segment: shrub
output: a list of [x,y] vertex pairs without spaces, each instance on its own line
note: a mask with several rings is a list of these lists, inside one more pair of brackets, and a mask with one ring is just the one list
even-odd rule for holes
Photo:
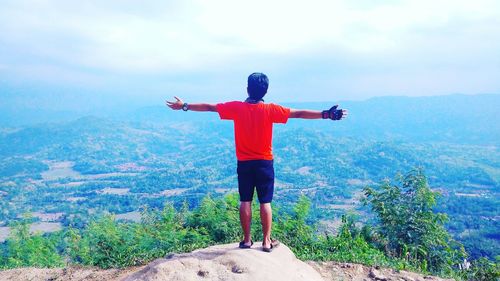
[[122,223],[115,221],[113,216],[105,216],[89,224],[88,228],[81,233],[73,229],[69,233],[69,255],[73,261],[87,265],[94,265],[104,268],[129,266],[143,264],[155,258],[163,257],[170,253],[190,251],[207,245],[209,241],[208,235],[203,232],[198,232],[189,227],[184,227],[182,218],[183,213],[177,213],[171,205],[167,205],[161,212],[149,211],[142,212],[142,223]]
[[306,221],[308,217],[311,203],[307,197],[301,196],[293,209],[292,214],[285,213],[277,210],[277,215],[274,216],[273,235],[282,242],[289,246],[294,253],[301,259],[308,259],[316,255],[315,253],[317,244],[315,240],[314,229]]
[[25,267],[33,266],[34,267],[56,267],[63,266],[64,262],[62,257],[58,252],[56,246],[56,237],[45,237],[39,234],[30,234],[29,227],[29,223],[26,219],[13,225],[12,232],[6,243],[6,245],[0,261],[0,267],[6,268]]
[[202,201],[199,207],[186,217],[186,226],[195,229],[200,233],[204,233],[210,237],[210,242],[214,244],[217,243],[227,243],[237,241],[241,238],[241,229],[239,219],[238,198],[236,194],[232,194],[220,199],[214,199],[210,196],[206,196]]
[[364,189],[366,197],[365,203],[369,205],[378,218],[379,224],[375,229],[380,238],[379,241],[383,246],[389,256],[402,258],[418,266],[421,270],[444,274],[452,273],[456,265],[466,256],[462,246],[451,239],[443,225],[447,218],[445,214],[437,213],[433,211],[438,193],[430,190],[426,178],[420,169],[416,169],[403,176],[398,177],[398,184],[392,184],[386,180],[378,189],[368,187]]

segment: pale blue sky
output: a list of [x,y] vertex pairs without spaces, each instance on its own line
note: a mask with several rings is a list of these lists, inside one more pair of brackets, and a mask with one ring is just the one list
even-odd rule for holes
[[477,1],[352,1],[348,0],[270,1],[193,0],[181,1],[132,1],[2,0],[0,6],[0,94],[20,101],[21,97],[42,100],[49,104],[51,98],[63,96],[82,98],[95,101],[126,97],[151,103],[174,94],[189,100],[217,101],[243,98],[247,75],[257,70],[268,74],[270,81],[269,99],[275,101],[324,101],[365,99],[376,96],[395,95],[419,96],[458,93],[471,94],[500,92],[500,1],[481,0]]

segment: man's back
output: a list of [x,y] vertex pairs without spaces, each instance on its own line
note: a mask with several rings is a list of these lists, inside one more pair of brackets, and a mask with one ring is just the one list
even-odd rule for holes
[[233,101],[234,102],[221,103],[216,106],[218,112],[221,119],[234,121],[234,125],[236,149],[236,153],[238,161],[257,160],[273,160],[272,147],[272,131],[274,123],[286,123],[290,114],[290,109],[276,104],[266,104],[262,102],[256,103]]

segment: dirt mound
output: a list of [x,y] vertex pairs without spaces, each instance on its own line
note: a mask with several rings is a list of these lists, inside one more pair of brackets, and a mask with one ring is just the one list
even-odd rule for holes
[[262,281],[271,280],[304,281],[302,280],[317,281],[324,281],[318,272],[305,263],[297,259],[287,246],[281,245],[275,249],[272,253],[264,253],[259,246],[255,246],[251,249],[239,249],[237,244],[228,244],[215,246],[193,252],[188,254],[176,255],[168,259],[158,259],[139,271],[125,279],[127,281],[142,281],[177,280],[181,281],[202,280],[225,280],[229,281],[236,280],[258,280]]

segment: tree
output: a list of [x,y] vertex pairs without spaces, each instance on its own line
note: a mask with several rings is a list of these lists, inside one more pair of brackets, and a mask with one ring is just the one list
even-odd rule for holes
[[447,274],[453,271],[453,267],[463,260],[465,253],[462,246],[453,240],[443,226],[447,219],[446,214],[435,213],[433,209],[435,207],[438,194],[429,188],[426,178],[421,169],[416,169],[403,176],[399,176],[396,184],[386,181],[377,189],[369,187],[365,188],[365,204],[368,204],[375,213],[379,221],[379,225],[375,229],[381,243],[384,247],[386,252],[391,256],[403,258],[417,265],[424,271]]

